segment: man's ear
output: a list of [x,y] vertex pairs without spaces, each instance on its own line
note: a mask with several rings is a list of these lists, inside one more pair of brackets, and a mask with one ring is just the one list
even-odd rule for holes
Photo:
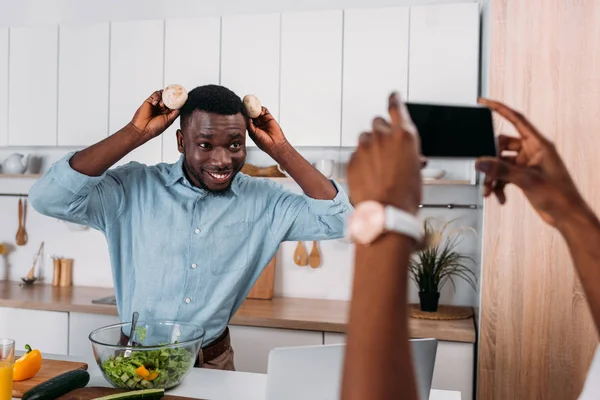
[[180,153],[184,153],[184,140],[182,131],[179,129],[178,128],[176,134],[177,140],[178,150]]

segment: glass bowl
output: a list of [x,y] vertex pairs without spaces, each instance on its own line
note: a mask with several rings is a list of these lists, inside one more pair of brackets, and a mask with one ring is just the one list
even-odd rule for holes
[[139,321],[136,327],[133,346],[127,347],[126,339],[131,327],[130,322],[111,325],[94,330],[89,336],[96,361],[103,374],[104,378],[114,387],[132,390],[158,388],[169,389],[179,385],[193,367],[205,335],[205,329],[193,324],[171,321]]

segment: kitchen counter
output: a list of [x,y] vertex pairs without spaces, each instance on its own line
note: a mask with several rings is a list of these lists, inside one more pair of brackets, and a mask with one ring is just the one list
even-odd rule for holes
[[[234,316],[230,325],[236,325],[342,333],[346,331],[348,313],[350,302],[338,300],[287,298],[275,298],[271,300],[246,300]],[[86,287],[72,286],[74,287],[59,288],[43,284],[21,287],[19,282],[0,281],[0,307],[5,307],[65,312],[73,312],[110,315],[118,315],[115,305],[92,304],[93,300],[113,295],[113,290],[108,288]],[[469,319],[446,321],[410,319],[411,337],[418,338],[432,337],[439,340],[470,343],[474,343],[476,337],[473,317]]]
[[[180,385],[167,393],[176,396],[183,396],[191,398],[218,400],[265,400],[267,381],[267,374],[226,371],[194,368]],[[111,387],[102,376],[97,364],[89,364],[90,381],[86,387]],[[431,389],[429,400],[461,400],[461,392]],[[80,358],[45,354],[45,358],[67,361],[87,361]],[[21,400],[16,398],[12,400]]]

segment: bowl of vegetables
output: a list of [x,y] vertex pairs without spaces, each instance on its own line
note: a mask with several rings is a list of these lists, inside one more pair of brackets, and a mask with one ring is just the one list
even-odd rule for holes
[[106,380],[115,387],[129,390],[152,389],[169,389],[179,385],[193,367],[205,335],[205,329],[193,324],[171,321],[139,321],[135,327],[132,346],[127,346],[127,341],[131,326],[131,322],[116,324],[100,328],[90,333],[89,338],[91,342],[95,358]]

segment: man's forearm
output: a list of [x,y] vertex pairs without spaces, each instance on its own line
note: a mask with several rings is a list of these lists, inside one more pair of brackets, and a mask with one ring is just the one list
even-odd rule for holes
[[596,327],[598,333],[600,334],[600,228],[600,222],[594,213],[585,205],[584,207],[575,209],[568,219],[561,222],[558,227],[561,233],[565,239],[575,266],[587,297],[588,302]]
[[136,148],[145,143],[148,139],[130,123],[123,128],[107,138],[76,153],[70,160],[70,166],[75,170],[85,175],[92,176],[100,176],[116,163]]
[[409,256],[416,245],[408,237],[395,234],[387,234],[369,246],[357,246],[354,277],[342,390],[342,399],[370,399],[374,400],[393,399],[418,400],[410,350],[407,312],[407,285]]
[[337,194],[337,190],[330,180],[328,179],[316,169],[305,159],[287,142],[277,152],[276,160],[301,188],[306,195],[314,199],[323,200],[333,200]]

